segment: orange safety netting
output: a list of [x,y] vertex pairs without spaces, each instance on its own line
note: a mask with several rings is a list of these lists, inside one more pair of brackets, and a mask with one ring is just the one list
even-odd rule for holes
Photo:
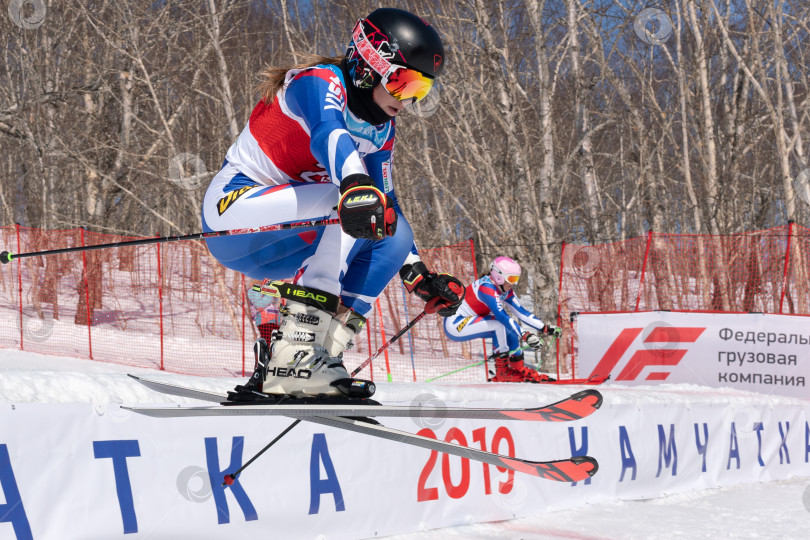
[[650,233],[646,236],[615,243],[596,245],[563,245],[559,300],[559,319],[566,336],[560,343],[558,365],[561,373],[569,373],[577,342],[572,322],[578,313],[602,313],[667,310],[672,311],[748,313],[752,312],[805,315],[810,314],[810,229],[791,224],[758,232],[722,236]]
[[[201,241],[183,241],[22,258],[0,267],[0,346],[47,354],[77,357],[203,376],[246,376],[253,371],[252,343],[258,336],[250,290],[255,282],[216,263]],[[359,376],[379,380],[424,381],[483,360],[485,353],[480,340],[457,344],[445,339],[440,317],[434,314],[426,317],[373,361],[373,372],[366,368]],[[354,348],[345,353],[345,364],[350,371],[375,352],[423,309],[425,303],[405,291],[399,279],[393,279],[380,297],[370,315],[366,329],[356,337]],[[23,253],[120,242],[133,239],[78,230],[46,231],[14,226],[0,228],[0,252]],[[467,284],[476,277],[472,241],[421,252],[422,258],[432,270],[452,273]],[[483,365],[445,376],[441,380],[471,381],[486,380]]]

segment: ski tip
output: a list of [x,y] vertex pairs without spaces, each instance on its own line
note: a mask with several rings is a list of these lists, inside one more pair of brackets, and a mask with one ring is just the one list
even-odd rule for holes
[[[585,471],[588,475],[588,477],[593,477],[596,473],[598,471],[599,467],[597,460],[589,456],[577,456],[570,459],[579,466],[585,466]],[[586,468],[589,464],[591,468]]]
[[505,465],[511,469],[558,482],[577,482],[586,480],[594,476],[598,470],[598,462],[590,456],[573,456],[573,457],[561,460],[544,462],[533,462],[507,458],[503,459]]
[[576,393],[571,396],[571,399],[590,406],[595,409],[600,408],[603,402],[603,396],[598,390],[588,389]]
[[133,374],[127,373],[127,376],[136,380],[140,381],[141,379],[142,378],[138,376]]

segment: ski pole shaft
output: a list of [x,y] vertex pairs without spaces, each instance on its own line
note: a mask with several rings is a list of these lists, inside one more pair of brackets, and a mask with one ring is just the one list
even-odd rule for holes
[[[486,362],[489,358],[486,359],[466,366],[465,366],[449,372],[443,374],[426,380],[425,382],[431,382],[435,380],[474,367],[478,366]],[[524,346],[508,352],[507,354],[511,355],[515,353],[529,348],[528,346]]]
[[148,238],[119,242],[50,250],[15,254],[7,251],[0,252],[0,263],[6,264],[14,260],[29,257],[88,251],[116,247],[124,247],[153,244],[187,240],[196,240],[233,235],[237,235],[285,230],[316,227],[337,224],[341,222],[336,218],[270,225],[257,227],[187,234],[187,235]]
[[455,373],[474,367],[478,366],[484,363],[487,360],[483,360],[463,367],[426,380],[425,382],[430,382]]
[[526,345],[524,345],[514,350],[508,351],[508,354],[511,355],[516,353],[522,351],[526,350],[530,348],[530,346]]
[[223,487],[227,485],[232,485],[237,476],[261,455],[277,442],[299,423],[303,420],[297,418],[296,420],[248,461],[241,467],[234,472],[225,476],[222,485]]
[[[435,380],[474,367],[478,366],[486,362],[489,358],[472,364],[471,364],[426,380],[425,382],[431,382]],[[511,355],[517,352],[528,349],[530,347],[527,345],[518,348],[514,350],[508,352],[507,354]]]
[[351,373],[352,378],[355,376],[361,371],[382,353],[383,351],[400,338],[423,318],[428,314],[436,312],[442,300],[441,298],[437,297],[430,300],[425,306],[424,310],[415,317],[395,335],[379,348],[375,354],[366,360]]

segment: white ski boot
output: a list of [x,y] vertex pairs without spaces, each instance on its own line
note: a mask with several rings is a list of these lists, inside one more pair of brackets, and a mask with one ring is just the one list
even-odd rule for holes
[[302,397],[343,396],[362,398],[370,397],[375,389],[372,382],[351,378],[343,364],[341,353],[352,345],[351,339],[363,326],[365,319],[349,309],[344,311],[339,318],[334,316],[340,306],[338,297],[322,291],[284,283],[278,283],[279,295],[287,302],[280,308],[281,324],[270,345],[269,356],[261,351],[257,351],[257,359],[264,357],[263,367],[264,377],[260,391],[266,394]]

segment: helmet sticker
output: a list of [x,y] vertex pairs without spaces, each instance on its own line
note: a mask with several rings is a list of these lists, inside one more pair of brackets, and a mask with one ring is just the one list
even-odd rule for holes
[[440,38],[435,30],[423,19],[404,10],[393,8],[378,8],[366,17],[358,20],[351,33],[352,38],[346,53],[346,69],[356,87],[368,89],[379,83],[381,78],[393,70],[392,64],[417,71],[432,79],[439,76],[444,66],[444,49]]

